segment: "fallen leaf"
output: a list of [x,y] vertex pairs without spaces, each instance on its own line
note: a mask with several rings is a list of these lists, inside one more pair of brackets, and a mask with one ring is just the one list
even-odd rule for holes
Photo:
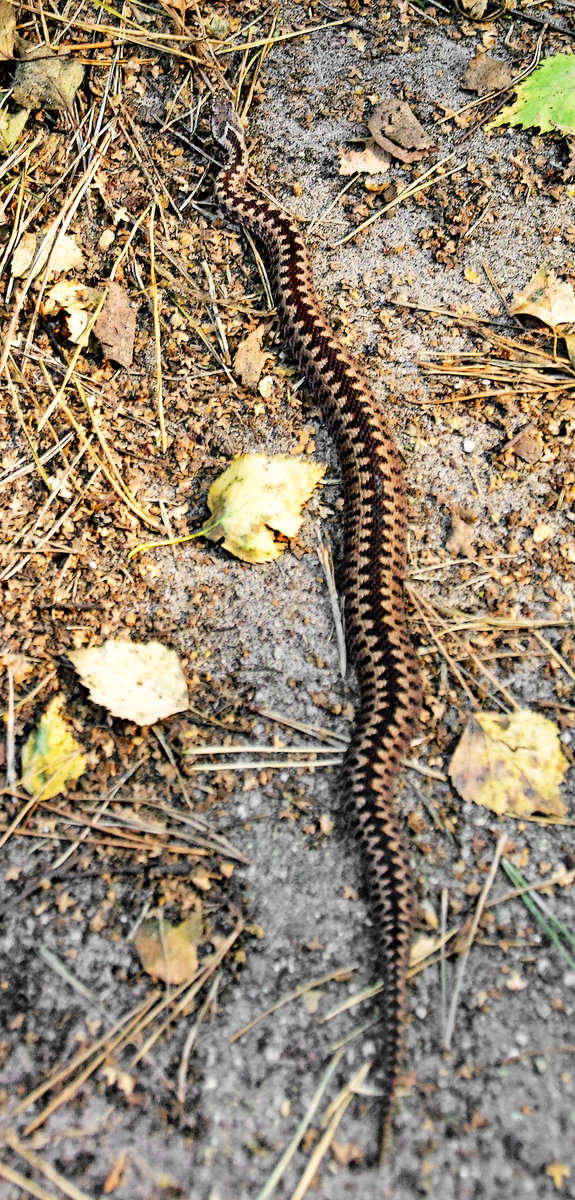
[[466,558],[474,558],[476,554],[474,543],[477,532],[474,527],[470,522],[465,520],[455,512],[451,513],[451,533],[446,542],[446,549],[454,556],[460,555]]
[[359,172],[371,175],[380,174],[387,172],[391,159],[373,138],[367,140],[363,150],[349,150],[342,146],[339,149],[339,173],[343,176],[350,176]]
[[469,720],[449,765],[449,774],[456,789],[465,800],[487,808],[499,815],[518,817],[539,813],[549,816],[564,817],[568,808],[560,797],[559,787],[568,765],[561,749],[557,726],[547,718],[528,709],[519,709],[508,715],[496,713],[477,713]]
[[389,99],[377,105],[368,122],[368,128],[378,145],[401,161],[411,162],[425,156],[434,144],[407,104],[402,100]]
[[22,132],[28,118],[29,114],[28,110],[23,108],[18,109],[15,113],[10,113],[4,108],[0,110],[0,148],[9,153],[13,148]]
[[198,962],[197,947],[203,934],[203,924],[198,922],[198,913],[176,925],[172,925],[163,919],[152,917],[141,922],[134,938],[134,943],[145,972],[152,977],[162,980],[171,985],[176,986],[191,978],[197,970]]
[[101,291],[78,283],[63,280],[55,285],[46,295],[42,307],[44,315],[52,315],[62,310],[66,312],[67,333],[70,341],[80,344],[84,336],[90,320],[101,298]]
[[328,836],[332,831],[334,827],[334,822],[325,814],[320,816],[319,821],[320,832],[325,836]]
[[302,524],[301,509],[325,474],[326,466],[313,461],[305,462],[290,456],[247,455],[236,459],[212,485],[208,494],[208,505],[212,516],[201,532],[215,542],[223,539],[223,546],[238,558],[248,562],[268,562],[280,556],[285,547],[277,542],[274,531],[293,539]]
[[49,245],[44,247],[34,263],[37,248],[42,244],[42,237],[31,232],[27,232],[22,235],[12,257],[11,272],[14,277],[23,278],[29,275],[34,278],[41,272],[50,256],[50,275],[82,268],[84,264],[84,256],[74,237],[70,235],[63,235],[59,237],[51,253]]
[[488,6],[489,0],[461,0],[463,11],[469,13],[473,19],[477,20],[483,17]]
[[437,947],[440,943],[440,939],[432,935],[423,934],[419,936],[413,941],[410,951],[410,967],[417,965],[432,955]]
[[461,85],[464,90],[475,91],[481,96],[492,91],[503,91],[509,89],[512,83],[512,78],[510,70],[506,63],[490,57],[484,52],[479,52],[472,58],[462,79]]
[[187,684],[176,652],[156,641],[137,643],[110,639],[99,646],[73,651],[68,655],[95,703],[105,706],[115,716],[143,725],[149,725],[188,708],[189,701]]
[[488,131],[505,124],[527,128],[539,128],[541,132],[557,131],[567,135],[575,133],[575,56],[568,54],[558,54],[545,57],[538,67],[523,81],[516,85],[516,97],[513,103],[505,108],[485,127]]
[[272,356],[269,351],[262,350],[261,344],[265,331],[265,326],[261,324],[249,333],[238,345],[233,361],[233,367],[244,385],[252,390],[256,388],[266,361]]
[[92,330],[101,344],[104,357],[128,368],[132,365],[134,341],[136,329],[136,312],[130,303],[128,293],[117,282],[112,282],[102,308]]
[[547,1175],[551,1177],[555,1186],[558,1190],[562,1190],[564,1181],[570,1178],[571,1174],[571,1170],[569,1166],[556,1160],[546,1166],[545,1170]]
[[14,43],[16,27],[16,8],[14,4],[3,1],[0,4],[0,60],[6,61],[12,59],[14,54]]
[[533,531],[533,540],[536,544],[540,544],[553,536],[554,530],[552,526],[544,522],[541,522],[536,525]]
[[84,78],[84,68],[81,63],[72,58],[52,55],[44,46],[34,48],[32,53],[38,56],[19,63],[16,68],[13,95],[14,102],[29,110],[34,110],[41,107],[59,111],[68,111],[72,106],[76,93]]
[[353,1163],[362,1163],[364,1156],[364,1150],[359,1145],[352,1143],[342,1143],[332,1139],[330,1146],[332,1152],[335,1160],[339,1166],[348,1166]]
[[78,779],[84,772],[87,764],[83,749],[74,737],[69,726],[60,714],[64,702],[63,697],[56,695],[48,705],[37,728],[29,737],[22,750],[22,770],[21,785],[32,795],[41,795],[44,801],[66,791],[67,782]]
[[510,309],[511,314],[526,314],[534,317],[554,329],[564,324],[575,322],[575,295],[571,282],[561,282],[545,263],[539,269],[524,288],[514,296]]
[[365,40],[362,36],[356,29],[352,28],[349,32],[349,36],[350,40],[358,51],[361,53],[365,52],[366,46]]
[[526,434],[513,444],[513,453],[526,462],[536,462],[541,458],[543,451],[543,442],[539,434]]

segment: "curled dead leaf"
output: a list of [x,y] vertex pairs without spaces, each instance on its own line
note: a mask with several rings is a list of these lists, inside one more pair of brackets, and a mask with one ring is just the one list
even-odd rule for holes
[[387,173],[391,160],[387,153],[372,138],[367,140],[363,149],[359,150],[348,149],[340,145],[339,150],[339,174],[343,176],[350,176],[360,172],[371,175]]

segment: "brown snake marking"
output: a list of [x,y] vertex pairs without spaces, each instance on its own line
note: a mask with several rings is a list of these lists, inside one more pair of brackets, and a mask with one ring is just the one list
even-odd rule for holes
[[404,481],[399,456],[367,382],[326,321],[316,295],[309,255],[298,228],[275,204],[244,194],[249,159],[240,118],[225,96],[217,95],[212,103],[212,136],[228,155],[214,186],[221,212],[250,231],[264,249],[281,328],[293,355],[320,401],[336,442],[343,473],[345,505],[345,612],[348,641],[360,683],[361,699],[351,744],[345,758],[344,781],[363,854],[378,946],[377,970],[383,975],[382,1011],[385,1037],[378,1058],[383,1077],[383,1145],[389,1133],[394,1093],[402,1062],[406,1011],[406,978],[415,906],[410,856],[393,803],[394,782],[416,724],[420,702],[419,670],[407,631],[403,592],[407,523]]

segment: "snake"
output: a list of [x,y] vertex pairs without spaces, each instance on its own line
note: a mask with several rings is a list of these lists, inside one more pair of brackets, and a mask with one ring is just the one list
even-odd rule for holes
[[416,907],[411,857],[394,801],[395,781],[416,729],[421,699],[418,660],[407,629],[404,589],[407,552],[407,502],[402,461],[368,381],[326,319],[315,289],[310,255],[296,221],[274,201],[246,191],[249,162],[246,136],[240,116],[224,92],[214,95],[211,107],[211,135],[226,157],[213,187],[220,213],[250,233],[264,257],[283,340],[317,398],[341,463],[344,500],[345,626],[350,660],[356,668],[360,697],[343,766],[343,792],[362,859],[362,870],[374,929],[375,969],[382,984],[380,1003],[382,1033],[375,1057],[381,1089],[380,1125],[383,1157],[390,1133],[396,1089],[404,1057],[407,1008],[406,980]]

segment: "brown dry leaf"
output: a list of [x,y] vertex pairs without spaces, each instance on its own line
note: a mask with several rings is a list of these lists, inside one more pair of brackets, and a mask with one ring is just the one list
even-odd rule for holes
[[359,1145],[352,1143],[343,1143],[333,1140],[330,1145],[331,1150],[335,1159],[339,1166],[348,1166],[355,1162],[359,1163],[363,1161],[364,1155],[364,1151]]
[[128,293],[117,282],[112,282],[102,309],[95,323],[93,331],[101,344],[104,357],[128,368],[132,365],[134,342],[136,327],[136,313],[130,303]]
[[105,1180],[103,1189],[105,1195],[109,1195],[114,1191],[122,1184],[128,1160],[128,1155],[127,1151],[122,1151],[116,1158],[112,1167]]
[[468,12],[473,19],[479,19],[483,17],[488,6],[489,0],[461,0],[463,12]]
[[235,460],[212,485],[208,494],[208,504],[212,517],[203,528],[203,534],[216,542],[223,539],[223,546],[237,557],[247,562],[260,563],[271,561],[281,555],[286,546],[276,541],[275,532],[282,534],[287,538],[294,538],[302,523],[301,509],[325,473],[325,465],[312,461],[303,461],[290,456],[245,455]]
[[480,96],[496,90],[503,91],[511,87],[512,81],[511,71],[505,62],[492,58],[485,53],[480,51],[472,58],[462,79],[461,85],[464,90],[475,91]]
[[548,1176],[552,1179],[555,1186],[558,1190],[562,1190],[564,1181],[570,1178],[571,1174],[571,1170],[568,1165],[558,1161],[554,1161],[546,1166],[545,1171]]
[[575,139],[572,138],[568,140],[569,162],[562,176],[563,182],[570,182],[575,176]]
[[144,970],[150,976],[175,986],[192,978],[197,969],[198,963],[197,947],[203,935],[203,922],[199,913],[196,913],[177,925],[171,925],[167,921],[153,917],[144,920],[140,925],[134,938],[134,942]]
[[84,67],[77,60],[53,55],[44,46],[34,47],[32,52],[34,56],[23,62],[19,62],[15,72],[15,83],[13,91],[14,102],[29,110],[34,110],[41,107],[61,111],[69,111],[74,101],[76,93],[84,78]]
[[0,59],[4,61],[12,59],[14,54],[14,42],[16,26],[16,8],[14,4],[3,1],[0,4]]
[[571,282],[561,282],[545,263],[538,270],[523,290],[515,295],[509,310],[511,314],[524,314],[533,316],[552,328],[556,329],[563,324],[575,322],[575,295]]
[[105,706],[115,716],[143,725],[149,725],[188,708],[189,701],[187,684],[177,653],[158,642],[138,643],[111,639],[98,646],[70,652],[69,656],[94,702]]
[[386,173],[390,164],[390,158],[380,146],[372,138],[367,140],[363,150],[349,150],[341,145],[339,149],[339,173],[343,176],[350,176],[359,172],[371,175]]
[[81,343],[84,336],[89,322],[101,298],[101,291],[82,284],[68,281],[61,281],[52,288],[46,295],[42,308],[44,315],[52,315],[63,309],[66,313],[66,321],[69,340],[75,343]]
[[41,794],[44,801],[66,791],[68,781],[77,779],[84,773],[87,763],[81,746],[75,739],[69,726],[60,714],[64,702],[63,697],[56,695],[48,705],[37,728],[30,735],[22,750],[22,786],[32,795]]
[[521,817],[535,813],[562,818],[567,814],[567,807],[559,793],[559,787],[568,765],[561,749],[558,727],[547,718],[528,709],[519,709],[508,715],[496,713],[477,713],[469,721],[452,758],[449,768],[451,780],[463,799],[487,808],[499,815]]
[[37,249],[42,242],[42,237],[31,232],[25,232],[20,239],[12,257],[11,272],[14,277],[23,278],[29,275],[34,278],[41,272],[47,260],[50,255],[50,268],[49,275],[80,269],[84,266],[84,256],[74,237],[70,235],[63,235],[59,237],[51,253],[47,245],[33,264]]
[[256,388],[266,361],[272,356],[269,351],[262,350],[261,344],[265,331],[265,326],[261,324],[252,330],[238,345],[233,361],[233,369],[239,376],[244,386],[252,390]]
[[541,436],[537,433],[527,433],[514,443],[513,448],[513,453],[526,462],[535,462],[539,460],[543,453],[544,445]]
[[515,992],[519,992],[525,989],[528,985],[526,981],[522,979],[517,970],[512,970],[509,975],[505,980],[505,987],[509,990]]
[[466,558],[474,558],[476,554],[474,543],[477,532],[474,527],[470,522],[465,520],[455,512],[451,513],[451,523],[452,529],[449,537],[446,542],[446,549],[454,556],[460,555]]
[[375,109],[368,122],[369,131],[380,147],[401,161],[409,163],[424,157],[427,152],[433,148],[434,144],[409,107],[404,101],[390,99],[380,103]]

